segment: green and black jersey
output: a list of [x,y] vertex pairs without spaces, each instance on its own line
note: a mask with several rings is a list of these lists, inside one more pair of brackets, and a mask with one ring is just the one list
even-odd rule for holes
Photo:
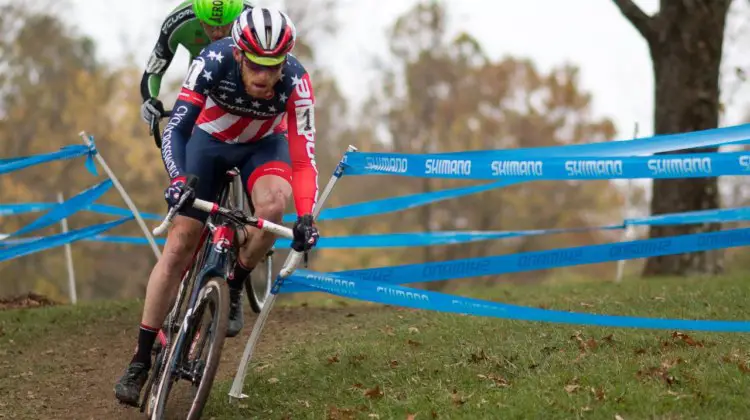
[[[189,52],[191,61],[199,54],[201,50],[211,42],[194,13],[192,7],[192,0],[186,0],[174,9],[166,18],[161,27],[158,40],[149,57],[146,68],[141,81],[141,94],[144,101],[149,98],[159,96],[162,78],[170,65],[178,47],[181,45]],[[249,1],[245,1],[245,9],[253,8]]]

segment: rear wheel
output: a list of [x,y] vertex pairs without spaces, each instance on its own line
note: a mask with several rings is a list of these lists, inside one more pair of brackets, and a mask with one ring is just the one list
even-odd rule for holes
[[[157,383],[156,399],[151,416],[152,420],[163,420],[169,396],[180,379],[184,379],[189,386],[189,392],[181,392],[172,400],[178,403],[176,407],[170,407],[170,412],[180,412],[179,417],[191,420],[199,419],[209,395],[219,364],[227,327],[229,311],[229,302],[228,289],[225,281],[219,278],[212,278],[203,286],[193,311],[188,315],[175,339],[175,343],[170,349],[162,370],[162,374]],[[185,393],[191,401],[188,412],[184,414],[184,407],[181,403]]]

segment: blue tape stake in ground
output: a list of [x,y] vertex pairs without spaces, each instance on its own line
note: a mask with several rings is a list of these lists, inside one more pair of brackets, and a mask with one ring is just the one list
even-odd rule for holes
[[[666,319],[578,313],[543,309],[506,304],[458,296],[359,279],[347,276],[334,276],[302,270],[298,270],[287,279],[290,285],[297,283],[317,291],[321,291],[348,298],[419,309],[517,320],[599,326],[637,328],[687,330],[721,332],[750,332],[750,321],[694,320]],[[286,282],[282,287],[282,292],[287,286]]]

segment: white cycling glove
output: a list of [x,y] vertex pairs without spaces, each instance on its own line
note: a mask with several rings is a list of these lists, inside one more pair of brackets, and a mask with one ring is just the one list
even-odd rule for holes
[[155,119],[157,120],[163,116],[165,110],[161,101],[155,98],[150,98],[143,102],[141,109],[141,114],[142,118],[146,123],[150,125]]

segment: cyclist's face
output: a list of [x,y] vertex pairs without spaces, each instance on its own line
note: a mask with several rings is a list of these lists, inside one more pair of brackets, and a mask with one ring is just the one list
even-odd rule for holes
[[252,62],[243,54],[236,50],[234,50],[235,57],[241,64],[242,79],[247,93],[251,96],[261,98],[268,98],[272,96],[274,86],[280,79],[283,66],[283,62],[275,66],[261,66]]
[[208,35],[212,42],[219,40],[230,35],[231,31],[232,23],[226,25],[220,26],[214,26],[208,25],[201,21],[201,25],[207,35]]

